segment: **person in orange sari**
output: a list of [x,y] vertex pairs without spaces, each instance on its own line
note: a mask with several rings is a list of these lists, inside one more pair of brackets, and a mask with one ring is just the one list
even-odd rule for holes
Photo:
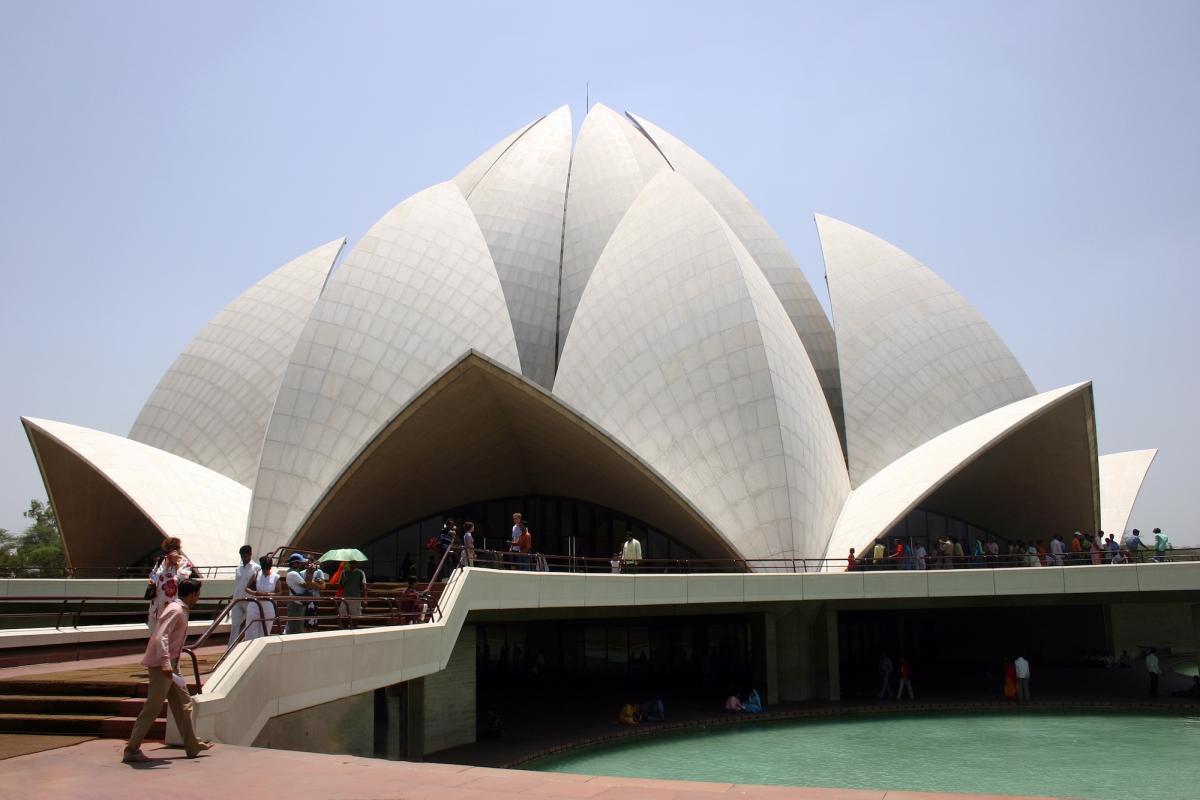
[[1013,662],[1006,662],[1004,676],[1003,692],[1006,699],[1011,700],[1015,700],[1018,693],[1018,686],[1016,670],[1015,666]]

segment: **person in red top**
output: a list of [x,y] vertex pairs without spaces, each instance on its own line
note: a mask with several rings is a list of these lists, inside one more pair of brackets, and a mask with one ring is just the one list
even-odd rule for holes
[[199,740],[195,734],[192,723],[192,703],[184,681],[178,674],[178,661],[186,638],[189,612],[199,599],[200,582],[185,578],[178,583],[177,596],[159,611],[154,633],[150,638],[144,655],[140,663],[148,669],[149,685],[146,701],[134,725],[131,736],[124,749],[122,761],[126,763],[151,761],[140,749],[142,742],[166,700],[184,742],[187,756],[192,759],[212,747],[212,743]]
[[902,697],[905,690],[907,688],[910,699],[914,699],[913,690],[911,682],[911,668],[909,663],[906,658],[901,656],[899,670],[899,684],[896,699],[899,701]]
[[520,524],[521,531],[516,543],[516,548],[519,554],[520,568],[524,570],[531,570],[531,563],[532,539],[527,522],[522,521]]
[[857,563],[855,555],[855,548],[850,548],[848,557],[846,571],[853,571],[856,569]]

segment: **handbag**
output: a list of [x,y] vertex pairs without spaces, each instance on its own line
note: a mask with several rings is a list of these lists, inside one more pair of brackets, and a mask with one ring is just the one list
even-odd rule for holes
[[[144,599],[148,601],[152,601],[157,593],[157,586],[152,579],[144,591]],[[161,566],[164,556],[160,556],[152,568],[151,575]]]

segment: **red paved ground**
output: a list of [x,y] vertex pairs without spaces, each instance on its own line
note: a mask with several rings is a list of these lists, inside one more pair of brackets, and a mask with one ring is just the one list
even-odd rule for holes
[[314,800],[508,800],[519,798],[600,798],[604,800],[700,800],[766,798],[774,800],[1017,800],[1012,797],[893,791],[773,787],[621,778],[506,770],[445,764],[393,762],[383,760],[220,745],[197,760],[188,760],[180,749],[149,746],[144,751],[156,761],[135,767],[119,763],[122,742],[112,740],[95,740],[68,747],[5,760],[0,781],[0,800],[162,800],[292,797]]

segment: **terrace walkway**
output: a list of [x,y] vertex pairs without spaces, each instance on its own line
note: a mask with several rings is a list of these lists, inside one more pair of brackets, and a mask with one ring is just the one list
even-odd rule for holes
[[774,800],[1023,800],[1015,797],[902,791],[779,787],[623,778],[494,769],[446,764],[401,762],[222,745],[197,759],[187,760],[181,749],[146,747],[146,753],[156,761],[137,767],[120,764],[121,741],[95,740],[60,749],[16,757],[3,762],[4,780],[0,785],[0,800],[51,798],[66,800],[137,800],[169,797],[174,800],[271,794],[283,779],[291,787],[302,787],[297,795],[309,800],[509,800],[535,798],[596,798],[606,800],[747,800],[758,798]]

